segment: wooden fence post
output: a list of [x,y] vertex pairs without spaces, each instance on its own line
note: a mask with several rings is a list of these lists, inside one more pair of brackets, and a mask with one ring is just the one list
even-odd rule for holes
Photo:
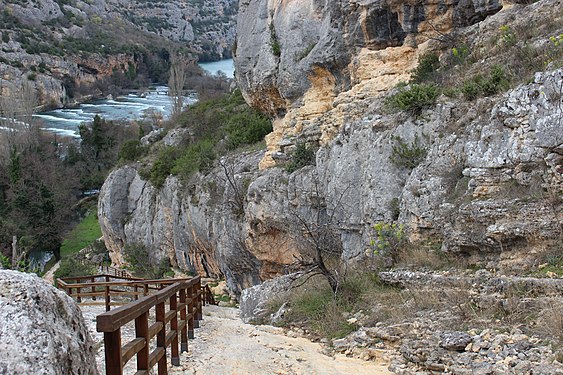
[[197,315],[196,320],[197,318],[198,323],[196,327],[199,328],[199,320],[203,320],[202,307],[202,300],[203,294],[201,285],[201,281],[202,280],[198,279],[196,289],[197,287]]
[[149,366],[149,346],[150,342],[149,333],[149,328],[148,324],[149,312],[147,311],[135,319],[135,326],[136,338],[145,338],[145,345],[137,354],[137,370],[140,371],[145,370],[148,374]]
[[166,347],[166,334],[165,305],[164,301],[156,305],[156,322],[162,322],[162,327],[157,334],[157,348],[161,348],[164,352],[160,359],[158,361],[158,375],[167,375]]
[[181,352],[188,352],[188,337],[187,333],[188,325],[187,315],[186,310],[187,312],[186,299],[186,289],[182,288],[179,292],[179,296],[180,302],[183,306],[180,311],[180,318],[184,323],[184,324],[181,330]]
[[104,333],[105,356],[106,364],[106,375],[123,375],[122,362],[122,353],[121,340],[120,327],[116,331]]
[[171,346],[171,364],[175,366],[179,366],[180,364],[179,352],[178,341],[179,334],[178,329],[178,312],[177,295],[175,292],[170,298],[170,311],[175,311],[170,322],[170,330],[174,332],[174,335],[172,339]]
[[[106,311],[110,311],[111,296],[110,295],[110,286],[106,286],[105,289],[105,301]],[[109,276],[105,276],[106,283],[107,282],[109,282]]]
[[188,292],[189,297],[188,310],[189,317],[188,324],[188,338],[190,339],[194,339],[194,314],[195,316],[194,309],[194,303],[195,305],[194,293],[195,287],[192,283],[189,287]]
[[[96,290],[95,286],[92,286],[91,288],[91,292],[94,293],[96,292]],[[91,279],[91,283],[95,283],[95,279],[93,276]],[[96,299],[96,295],[95,297],[94,294],[91,298],[94,302]]]

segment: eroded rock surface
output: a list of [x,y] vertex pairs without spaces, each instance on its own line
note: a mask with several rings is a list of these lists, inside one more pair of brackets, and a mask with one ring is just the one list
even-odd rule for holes
[[271,2],[264,0],[246,0],[240,2],[237,29],[237,45],[235,59],[237,81],[250,105],[277,118],[274,124],[274,132],[267,138],[268,152],[261,165],[266,168],[275,165],[272,154],[285,151],[286,146],[293,144],[297,136],[325,145],[335,137],[340,127],[352,118],[361,116],[362,108],[353,104],[379,95],[402,81],[408,81],[409,71],[416,65],[417,57],[428,49],[428,39],[450,33],[460,27],[472,25],[499,11],[503,4],[496,0],[480,2],[466,1],[448,3],[432,1],[410,4],[393,0],[379,1],[296,1]]
[[46,283],[35,275],[6,270],[1,270],[0,275],[0,374],[34,374],[63,375],[67,374],[98,375],[92,341],[79,308],[71,298]]

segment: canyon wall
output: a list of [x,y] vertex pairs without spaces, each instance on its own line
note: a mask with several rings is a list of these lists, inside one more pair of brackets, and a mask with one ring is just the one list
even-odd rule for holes
[[[317,224],[319,215],[328,220],[336,235],[333,242],[347,261],[366,262],[374,253],[375,223],[401,223],[411,239],[440,250],[458,254],[470,264],[488,268],[525,269],[533,263],[533,255],[556,249],[562,236],[563,108],[561,104],[563,69],[552,69],[535,75],[529,83],[497,95],[470,101],[442,96],[436,106],[415,115],[385,111],[383,94],[400,80],[407,79],[418,55],[433,43],[419,30],[434,30],[431,15],[438,15],[445,32],[451,27],[470,31],[495,29],[522,14],[541,17],[556,7],[554,0],[543,0],[527,7],[500,10],[500,3],[458,2],[439,11],[439,4],[420,6],[416,12],[392,3],[340,1],[274,2],[240,1],[239,31],[236,54],[237,78],[248,102],[274,117],[274,133],[267,137],[268,150],[262,153],[234,155],[211,171],[183,182],[171,175],[159,190],[140,177],[141,164],[133,164],[114,171],[103,186],[98,210],[104,236],[115,264],[123,263],[122,250],[125,243],[142,243],[156,260],[167,256],[175,266],[203,274],[226,277],[229,287],[236,292],[273,276],[294,271],[298,260],[306,256],[302,243],[307,225]],[[319,144],[315,164],[290,173],[280,166],[297,142]],[[425,151],[419,161],[402,164],[395,162],[397,140]],[[290,48],[290,44],[311,37],[315,44],[305,56],[306,42]],[[273,34],[282,48],[278,57],[272,50]],[[381,23],[391,29],[376,31]],[[256,22],[247,21],[252,13]]]

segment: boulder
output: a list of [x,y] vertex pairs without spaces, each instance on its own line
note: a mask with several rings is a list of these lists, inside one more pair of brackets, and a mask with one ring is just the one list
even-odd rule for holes
[[286,275],[269,280],[261,284],[243,290],[240,299],[240,308],[242,320],[247,323],[253,321],[266,318],[269,313],[267,307],[267,303],[274,298],[283,295],[283,293],[288,291],[295,280],[303,275],[300,273],[291,273],[293,274]]
[[67,374],[86,375],[98,374],[93,344],[80,309],[70,297],[45,282],[35,275],[2,269],[0,273],[0,374],[30,374],[63,375]]

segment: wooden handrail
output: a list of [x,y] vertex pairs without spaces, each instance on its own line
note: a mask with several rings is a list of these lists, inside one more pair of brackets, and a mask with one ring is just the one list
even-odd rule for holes
[[[153,294],[97,316],[97,331],[104,333],[106,368],[106,375],[122,375],[125,364],[136,355],[137,361],[137,374],[147,374],[154,366],[158,365],[158,374],[167,374],[167,348],[170,347],[172,365],[179,365],[179,353],[188,350],[188,339],[194,338],[194,328],[197,328],[202,317],[203,294],[201,290],[201,282],[199,276],[191,279],[172,280],[173,283]],[[121,341],[121,327],[135,320],[135,338],[123,345]],[[155,321],[149,325],[150,311],[154,306],[155,312]],[[156,336],[156,346],[151,352],[150,343]],[[165,310],[168,302],[168,311]]]
[[[179,354],[188,350],[188,340],[194,338],[194,329],[199,327],[199,321],[203,319],[202,306],[208,304],[217,304],[208,285],[202,286],[200,277],[177,279],[159,279],[147,280],[118,275],[98,274],[98,275],[63,278],[57,280],[58,287],[66,291],[69,296],[76,298],[77,302],[85,304],[105,304],[106,312],[97,316],[97,331],[104,333],[106,375],[122,375],[125,364],[136,355],[137,362],[137,374],[148,374],[153,367],[158,366],[158,374],[167,374],[167,348],[170,347],[171,361],[172,365],[179,365]],[[122,345],[121,328],[131,321],[135,321],[135,338]],[[130,296],[136,300],[110,311],[110,307],[121,303],[111,300],[113,296]],[[82,302],[82,298],[90,297],[94,300],[101,296],[101,302]],[[151,352],[151,342],[156,338],[156,345]],[[154,314],[149,313],[154,309]]]
[[[101,274],[96,275],[63,278],[57,279],[57,287],[65,291],[70,297],[75,298],[78,303],[90,305],[105,305],[106,311],[110,311],[112,306],[121,305],[131,302],[115,301],[115,297],[130,297],[131,299],[138,300],[140,296],[146,296],[162,289],[169,285],[182,280],[192,280],[187,278],[177,279],[154,279],[150,280]],[[86,297],[90,297],[93,300],[87,303],[82,300]],[[99,296],[101,301],[96,300]],[[95,281],[101,279],[105,281]]]

